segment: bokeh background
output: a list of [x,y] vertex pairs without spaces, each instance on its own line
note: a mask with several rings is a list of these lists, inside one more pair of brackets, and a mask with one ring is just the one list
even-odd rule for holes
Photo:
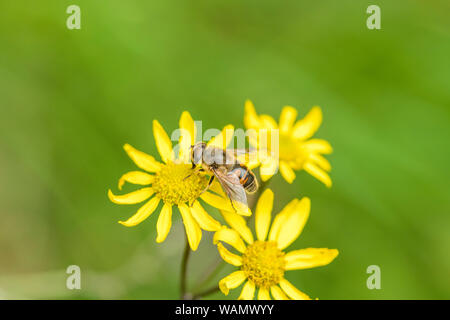
[[[277,117],[283,105],[294,105],[302,116],[314,105],[322,106],[325,120],[316,136],[330,141],[335,149],[331,157],[333,186],[330,190],[302,171],[291,186],[277,176],[271,185],[275,193],[275,212],[294,197],[309,196],[312,200],[312,214],[302,234],[290,248],[317,247],[339,248],[340,256],[327,267],[287,273],[287,278],[302,290],[319,299],[450,299],[450,192],[449,188],[450,52],[450,2],[443,0],[353,1],[275,1],[267,0],[173,1],[66,0],[28,1],[1,1],[0,7],[0,299],[177,299],[179,292],[179,270],[184,236],[178,213],[166,243],[155,244],[156,214],[135,228],[125,228],[116,222],[133,215],[137,206],[116,206],[105,196],[108,188],[115,190],[119,175],[135,168],[121,147],[126,142],[157,157],[151,126],[152,119],[158,119],[168,131],[176,129],[181,112],[188,109],[195,119],[203,121],[204,128],[220,128],[229,123],[242,128],[244,99],[252,99],[258,111]],[[206,234],[189,267],[191,289],[219,256],[211,244],[211,234]],[[82,268],[82,290],[66,290],[66,267],[74,263]],[[81,6],[82,30],[66,29],[66,7],[72,3]],[[371,3],[381,6],[381,30],[366,29],[366,9]],[[368,265],[381,266],[381,290],[368,290],[366,284]],[[232,269],[225,268],[217,276],[217,280]],[[228,298],[237,298],[237,289]],[[220,293],[210,298],[223,298]]]

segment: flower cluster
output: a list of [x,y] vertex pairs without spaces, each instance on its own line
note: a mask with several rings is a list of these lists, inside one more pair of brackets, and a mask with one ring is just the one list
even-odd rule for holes
[[[222,259],[239,269],[219,281],[219,288],[225,295],[244,283],[239,299],[253,299],[257,291],[257,299],[309,299],[308,295],[300,291],[284,277],[286,271],[304,269],[327,265],[338,255],[337,249],[311,248],[289,251],[284,251],[301,233],[309,217],[311,202],[308,197],[292,200],[272,219],[274,192],[266,187],[259,190],[255,208],[236,209],[223,183],[210,172],[191,163],[192,146],[201,141],[197,141],[197,125],[186,110],[179,119],[180,137],[178,141],[178,151],[175,155],[171,139],[158,121],[153,120],[153,134],[161,161],[125,143],[124,148],[126,153],[140,170],[127,172],[119,178],[118,185],[120,191],[127,182],[141,187],[136,190],[119,196],[108,189],[108,199],[117,204],[143,204],[128,220],[118,222],[127,227],[136,226],[153,214],[162,203],[156,226],[156,242],[161,243],[166,239],[171,228],[173,207],[177,207],[185,227],[187,242],[191,250],[196,251],[202,237],[202,230],[214,232],[213,241]],[[320,107],[315,107],[302,119],[295,122],[298,113],[293,107],[287,106],[282,109],[279,124],[269,115],[258,115],[252,103],[248,100],[245,105],[244,125],[251,133],[248,137],[250,144],[260,153],[266,154],[253,162],[237,157],[237,162],[251,169],[260,166],[260,180],[267,181],[279,170],[284,179],[291,184],[295,178],[295,170],[304,170],[331,188],[331,180],[328,173],[332,167],[323,155],[333,151],[327,140],[311,139],[323,120]],[[233,137],[234,127],[228,124],[218,135],[206,142],[206,146],[226,150]],[[221,215],[214,217],[206,211],[202,202],[216,208]],[[246,222],[254,217],[256,239]]]
[[[247,280],[238,299],[250,299],[254,297],[256,288],[258,288],[257,298],[264,300],[270,299],[270,294],[276,299],[299,299],[303,300],[310,299],[307,295],[295,288],[284,276],[285,271],[312,268],[329,264],[338,254],[337,249],[317,248],[310,248],[291,251],[285,254],[284,249],[297,239],[306,223],[310,212],[310,199],[305,197],[300,200],[295,199],[286,205],[281,212],[276,215],[271,226],[271,218],[274,195],[271,189],[266,189],[258,201],[255,214],[256,241],[246,225],[237,226],[233,229],[223,227],[214,234],[214,243],[217,244],[220,255],[226,262],[241,269],[220,280],[219,288],[226,296],[230,290],[237,287]],[[233,254],[223,246],[222,242],[229,245],[242,255]]]
[[[256,129],[256,134],[250,137],[250,141],[255,147],[259,149],[263,141],[268,141],[266,144],[270,155],[271,143],[270,133],[276,131],[279,135],[278,145],[277,143],[279,158],[279,169],[282,176],[288,183],[292,183],[296,176],[294,170],[304,170],[316,178],[328,187],[331,187],[332,182],[327,172],[331,171],[331,165],[323,155],[328,154],[332,152],[332,147],[326,140],[320,139],[310,139],[321,125],[322,119],[322,112],[319,106],[313,107],[309,113],[302,119],[295,122],[297,115],[297,110],[290,106],[286,106],[282,109],[280,117],[279,124],[270,116],[265,114],[257,115],[253,103],[248,100],[245,105],[245,110],[244,123],[247,129]],[[268,156],[263,162],[256,163],[256,165],[260,164],[261,170],[261,179],[265,181],[272,177],[278,168],[276,164],[277,159]],[[269,136],[262,141],[262,134],[267,132]]]

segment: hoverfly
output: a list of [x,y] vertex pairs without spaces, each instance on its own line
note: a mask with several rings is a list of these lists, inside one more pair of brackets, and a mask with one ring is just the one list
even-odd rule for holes
[[211,176],[207,187],[205,191],[210,187],[215,177],[218,180],[222,188],[229,199],[234,210],[236,211],[235,204],[241,208],[244,204],[244,211],[248,209],[246,193],[253,194],[258,188],[258,183],[255,174],[243,164],[238,161],[235,155],[235,150],[226,150],[216,147],[208,146],[203,141],[191,146],[191,157],[192,167],[195,168],[200,165],[205,172]]

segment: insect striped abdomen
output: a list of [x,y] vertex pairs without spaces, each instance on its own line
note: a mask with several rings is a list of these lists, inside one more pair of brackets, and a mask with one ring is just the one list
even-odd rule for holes
[[232,172],[236,174],[239,178],[241,184],[247,192],[248,193],[252,193],[256,191],[258,187],[258,185],[255,177],[253,173],[245,166],[241,164],[237,164],[232,170]]

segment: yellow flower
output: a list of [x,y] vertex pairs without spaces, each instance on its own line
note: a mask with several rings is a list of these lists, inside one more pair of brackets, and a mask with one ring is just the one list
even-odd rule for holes
[[[322,113],[320,107],[316,106],[312,108],[308,114],[302,119],[295,122],[297,115],[296,109],[290,106],[285,106],[282,110],[280,117],[279,124],[270,116],[263,114],[258,116],[251,101],[247,100],[245,104],[245,109],[244,122],[246,129],[255,129],[255,135],[249,139],[252,144],[261,150],[263,144],[267,144],[266,150],[269,153],[279,154],[279,169],[283,177],[288,183],[292,183],[296,176],[294,170],[304,170],[316,178],[328,187],[331,187],[332,182],[327,172],[331,170],[331,164],[321,155],[332,153],[332,146],[327,141],[320,139],[310,139],[318,129],[322,121]],[[276,171],[278,167],[277,162],[273,157],[267,157],[260,160],[261,168],[260,167],[261,179],[264,181],[268,180]],[[279,139],[278,149],[271,145],[271,130],[278,129]],[[267,131],[267,143],[262,140],[262,133]]]
[[[124,148],[128,155],[139,168],[146,171],[132,171],[125,174],[119,179],[118,186],[120,191],[126,182],[145,187],[124,195],[114,195],[110,189],[108,193],[109,199],[116,204],[135,204],[147,201],[144,205],[140,207],[134,215],[125,221],[118,221],[123,225],[129,227],[139,224],[151,215],[162,200],[163,206],[157,222],[157,236],[156,240],[159,244],[165,240],[170,230],[172,222],[172,206],[177,206],[181,214],[190,246],[192,250],[197,250],[202,234],[201,230],[214,231],[220,229],[221,224],[207,213],[198,200],[200,198],[211,206],[225,210],[233,210],[229,200],[217,194],[205,190],[208,184],[208,179],[204,174],[192,169],[190,162],[190,147],[195,143],[196,131],[195,123],[188,112],[183,112],[179,122],[181,134],[179,141],[179,155],[175,158],[171,140],[163,128],[157,120],[153,120],[153,132],[157,148],[162,159],[163,163],[157,161],[151,156],[134,148],[130,144],[125,144]],[[231,139],[234,128],[230,125],[224,128],[222,132],[207,143],[224,149]],[[213,184],[213,189],[218,191],[217,186]]]
[[[255,213],[255,225],[257,240],[255,241],[251,232],[242,217],[236,215],[231,224],[227,221],[233,229],[223,227],[216,232],[213,239],[218,248],[219,253],[226,262],[241,268],[219,281],[219,288],[226,296],[230,289],[236,288],[246,281],[238,299],[253,299],[257,287],[258,291],[257,297],[259,300],[278,299],[310,299],[309,296],[295,288],[284,276],[285,271],[312,268],[329,264],[338,254],[338,250],[323,248],[310,248],[286,252],[282,251],[298,238],[308,218],[310,210],[310,198],[295,199],[285,206],[281,212],[276,215],[269,232],[273,202],[273,192],[267,188],[258,201]],[[231,252],[225,248],[222,242],[226,243],[238,251],[240,255]]]

